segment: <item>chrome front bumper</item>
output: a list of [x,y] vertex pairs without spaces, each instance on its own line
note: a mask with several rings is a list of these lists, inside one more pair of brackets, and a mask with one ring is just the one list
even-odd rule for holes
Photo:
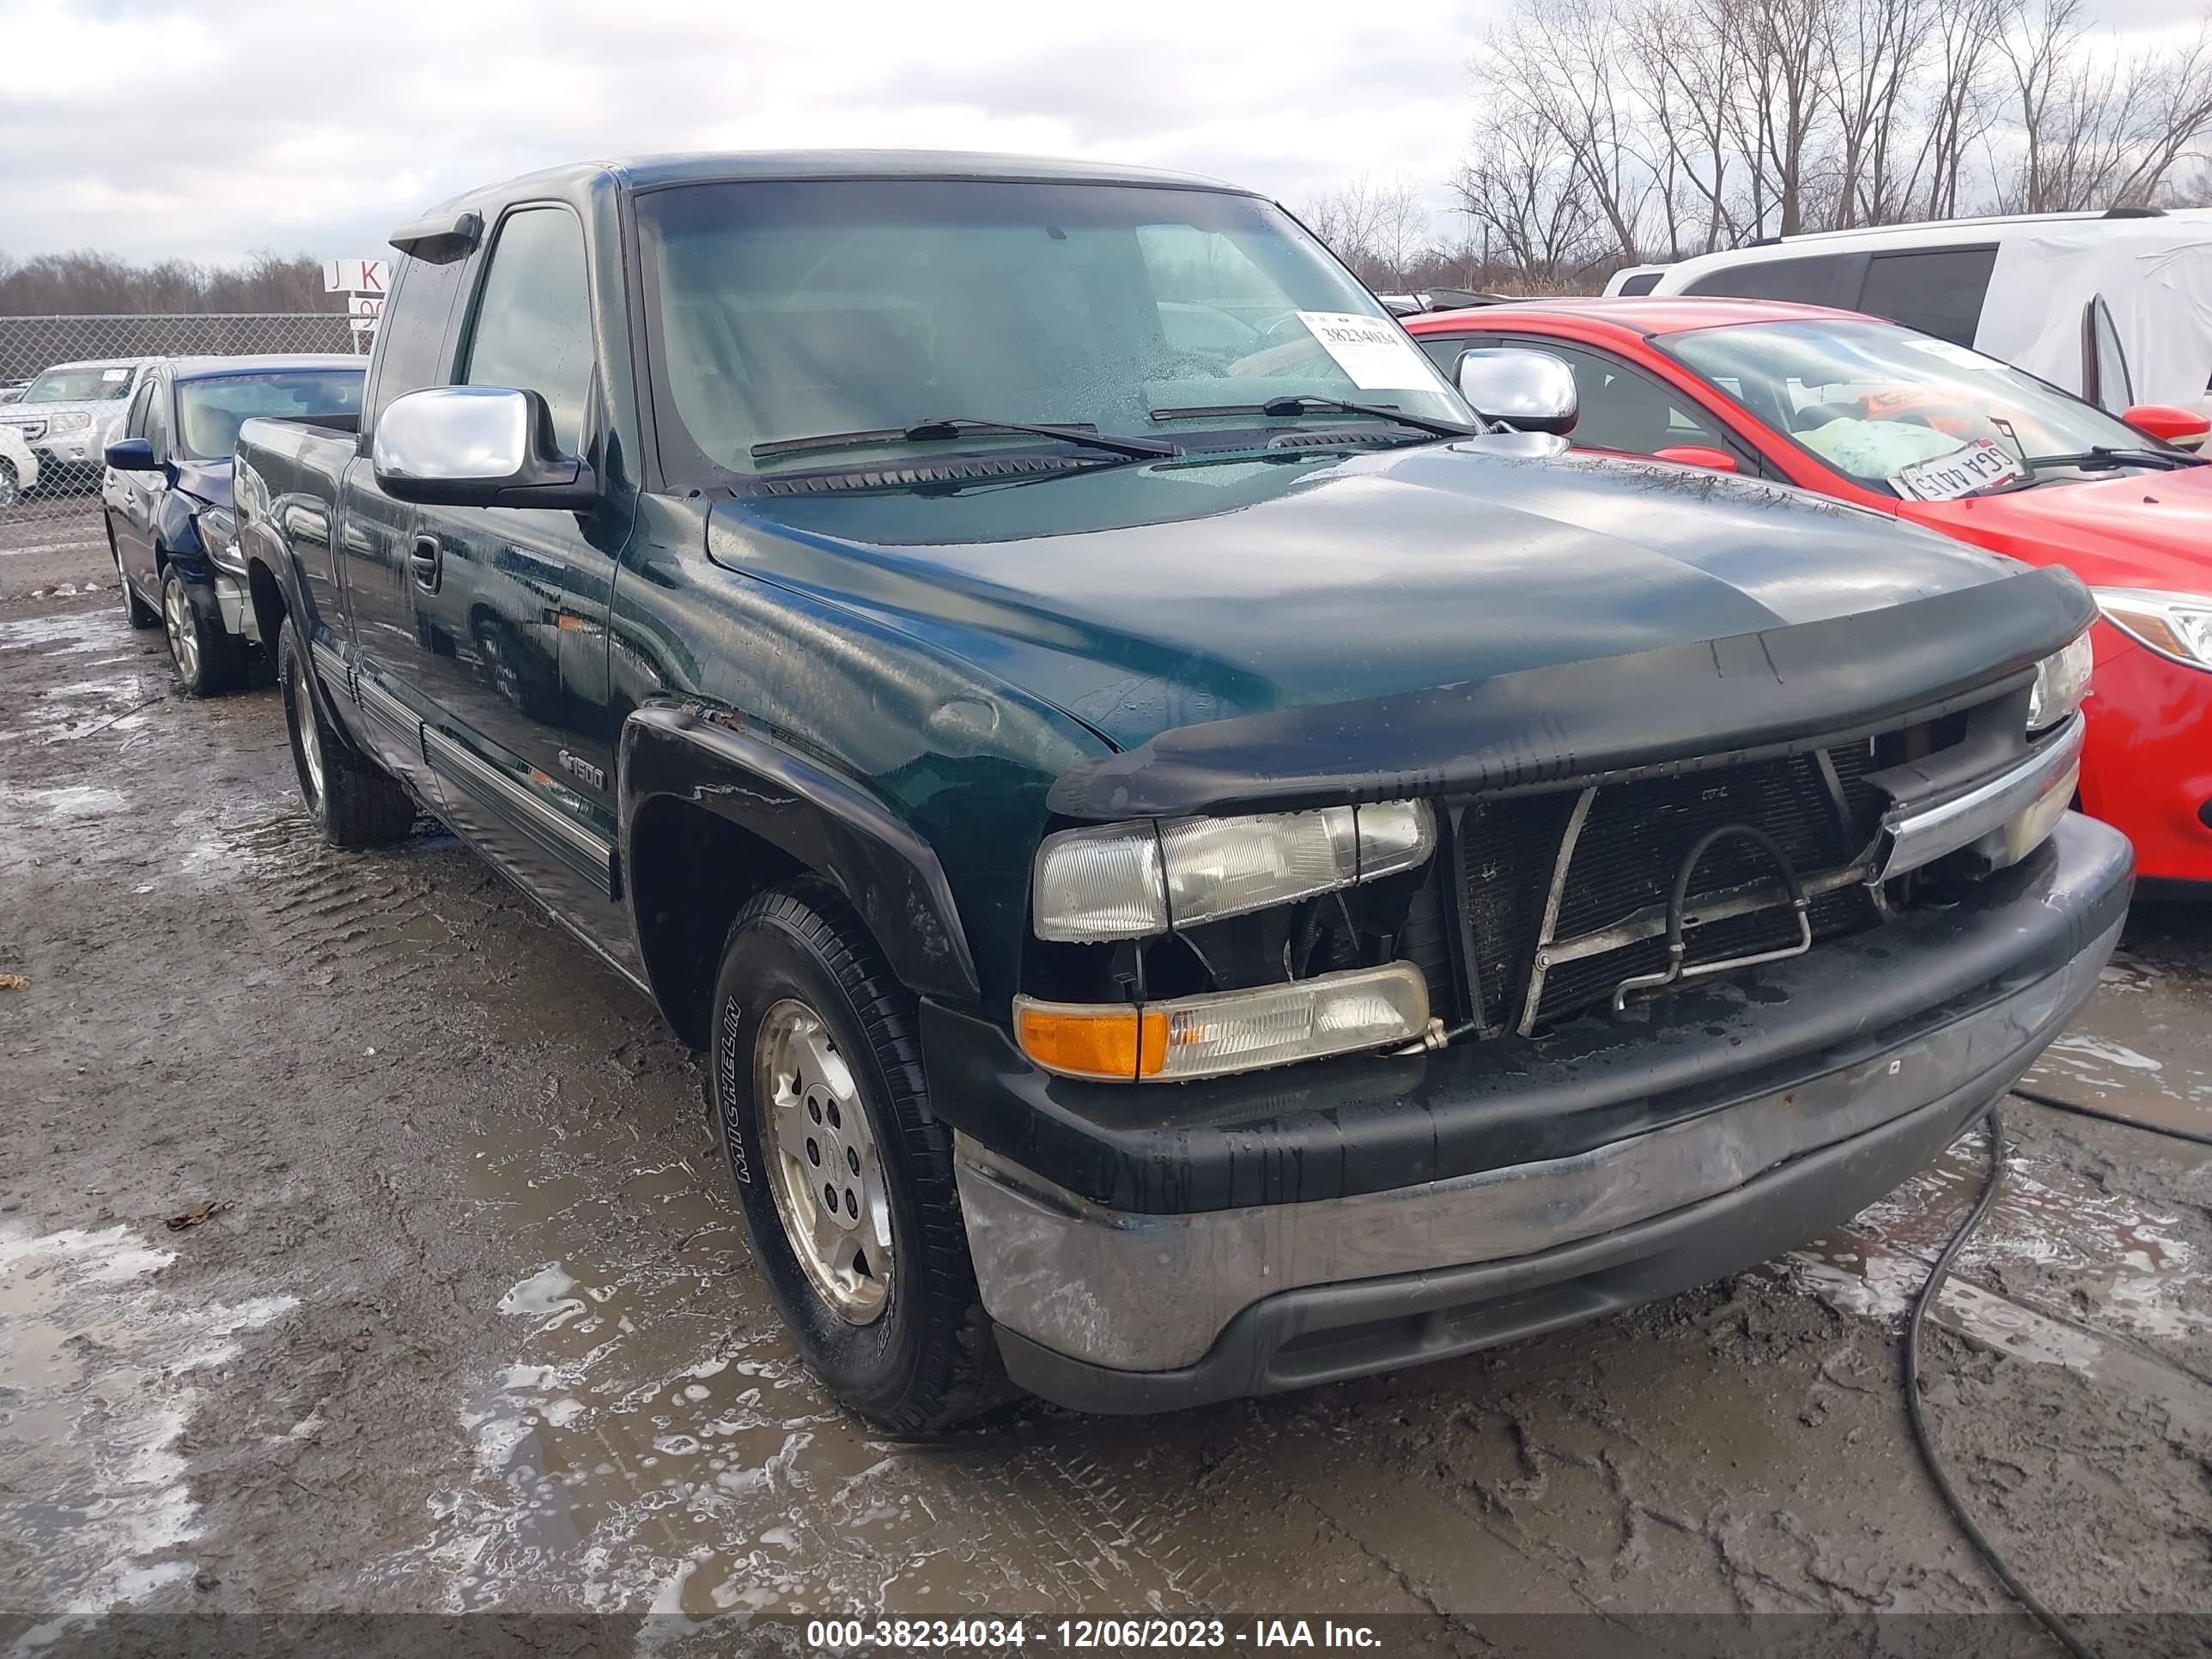
[[[1694,1219],[1698,1207],[1772,1177],[1796,1161],[1823,1170],[1801,1233],[1777,1247],[1759,1235],[1759,1253],[1717,1267],[1713,1275],[1746,1267],[1879,1199],[1901,1176],[1894,1158],[1850,1157],[1856,1143],[1893,1145],[1908,1119],[1923,1122],[1902,1174],[1939,1148],[1972,1112],[2009,1087],[2089,999],[2121,929],[2106,908],[2094,936],[2045,973],[1996,985],[1970,1010],[1868,1036],[1844,1060],[1753,1094],[1724,1073],[1715,1078],[1716,1109],[1572,1156],[1332,1200],[1178,1213],[1137,1214],[1102,1208],[962,1135],[957,1142],[957,1182],[983,1303],[995,1322],[1021,1342],[1096,1375],[1176,1372],[1206,1363],[1232,1322],[1262,1302],[1325,1286],[1352,1294],[1364,1282],[1577,1253],[1577,1246]],[[2124,900],[2128,867],[2124,842],[2102,827],[2069,817],[2059,839],[2085,850],[2088,879]],[[1253,1389],[1206,1385],[1203,1398]]]

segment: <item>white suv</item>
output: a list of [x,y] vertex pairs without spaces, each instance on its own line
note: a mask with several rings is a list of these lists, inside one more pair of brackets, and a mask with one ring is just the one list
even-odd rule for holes
[[1717,295],[1792,301],[1871,313],[2009,362],[2118,414],[2134,403],[2212,408],[2212,215],[2201,210],[2120,210],[1971,219],[1799,234],[1657,265],[1626,267],[1607,281],[1607,295]]
[[38,483],[40,468],[38,458],[14,428],[0,423],[0,511],[16,506]]
[[119,434],[134,392],[147,368],[161,359],[148,357],[64,363],[51,367],[35,377],[15,402],[0,406],[0,422],[22,438],[49,473],[49,487],[90,488],[103,474],[105,447]]

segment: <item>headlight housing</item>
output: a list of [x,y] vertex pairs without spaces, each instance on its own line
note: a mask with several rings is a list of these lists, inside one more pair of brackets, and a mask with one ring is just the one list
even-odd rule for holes
[[1429,1018],[1428,986],[1417,967],[1401,962],[1245,990],[1210,994],[1139,1005],[1072,1005],[1015,998],[1016,1033],[1022,1049],[1042,1066],[1061,1074],[1106,1081],[1190,1080],[1408,1042],[1422,1035]]
[[220,507],[208,507],[195,514],[193,523],[204,552],[212,565],[231,575],[242,577],[246,574],[242,556],[237,542],[236,526],[231,515]]
[[52,416],[47,422],[49,434],[70,433],[87,429],[92,422],[88,413],[82,411],[63,411]]
[[2087,630],[2038,664],[2031,692],[2027,726],[2031,732],[2042,731],[2063,723],[2080,708],[2088,691],[2094,664],[2094,650]]
[[2093,593],[2106,619],[2156,653],[2195,667],[2212,667],[2212,598],[2195,594],[2120,588],[2097,588]]
[[1135,821],[1060,832],[1046,838],[1036,857],[1033,883],[1034,928],[1039,939],[1079,944],[1139,939],[1304,899],[1423,865],[1437,842],[1433,814],[1426,801],[1406,800],[1367,805],[1215,818]]

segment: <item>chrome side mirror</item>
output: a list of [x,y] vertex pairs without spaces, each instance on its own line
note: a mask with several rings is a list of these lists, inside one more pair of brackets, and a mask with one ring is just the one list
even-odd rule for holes
[[428,505],[581,509],[595,502],[599,490],[590,466],[558,449],[546,400],[536,392],[475,386],[452,386],[414,392],[396,398],[376,417],[371,447],[373,472],[379,489],[395,500]]
[[1461,353],[1454,378],[1463,398],[1485,420],[1504,423],[1519,431],[1564,434],[1572,430],[1578,413],[1578,394],[1572,371],[1564,361],[1547,353],[1518,347],[1474,348]]

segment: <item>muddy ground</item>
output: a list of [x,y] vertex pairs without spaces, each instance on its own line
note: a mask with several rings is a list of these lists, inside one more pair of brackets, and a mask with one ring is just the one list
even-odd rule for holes
[[[1907,1440],[1898,1379],[1899,1312],[1980,1180],[1978,1135],[1849,1229],[1755,1273],[1607,1322],[1385,1379],[1139,1422],[1018,1407],[946,1445],[889,1442],[842,1413],[798,1366],[757,1278],[702,1116],[700,1071],[642,1001],[433,823],[394,850],[358,857],[322,848],[299,810],[273,690],[195,704],[176,695],[155,635],[131,631],[100,552],[0,557],[0,595],[21,595],[30,565],[76,594],[0,601],[0,968],[30,981],[0,994],[0,1650],[40,1650],[93,1612],[586,1611],[601,1613],[1419,1614],[1400,1630],[1468,1652],[1500,1640],[1477,1614],[1983,1613],[2008,1604],[1942,1508]],[[2048,1601],[2139,1646],[2153,1614],[2212,1609],[2212,1154],[2179,1140],[2014,1102],[2009,1186],[1942,1306],[1927,1406],[1972,1507]],[[2172,1123],[2212,1128],[2212,911],[2141,908],[2097,1002],[2036,1075],[2043,1090]]]

